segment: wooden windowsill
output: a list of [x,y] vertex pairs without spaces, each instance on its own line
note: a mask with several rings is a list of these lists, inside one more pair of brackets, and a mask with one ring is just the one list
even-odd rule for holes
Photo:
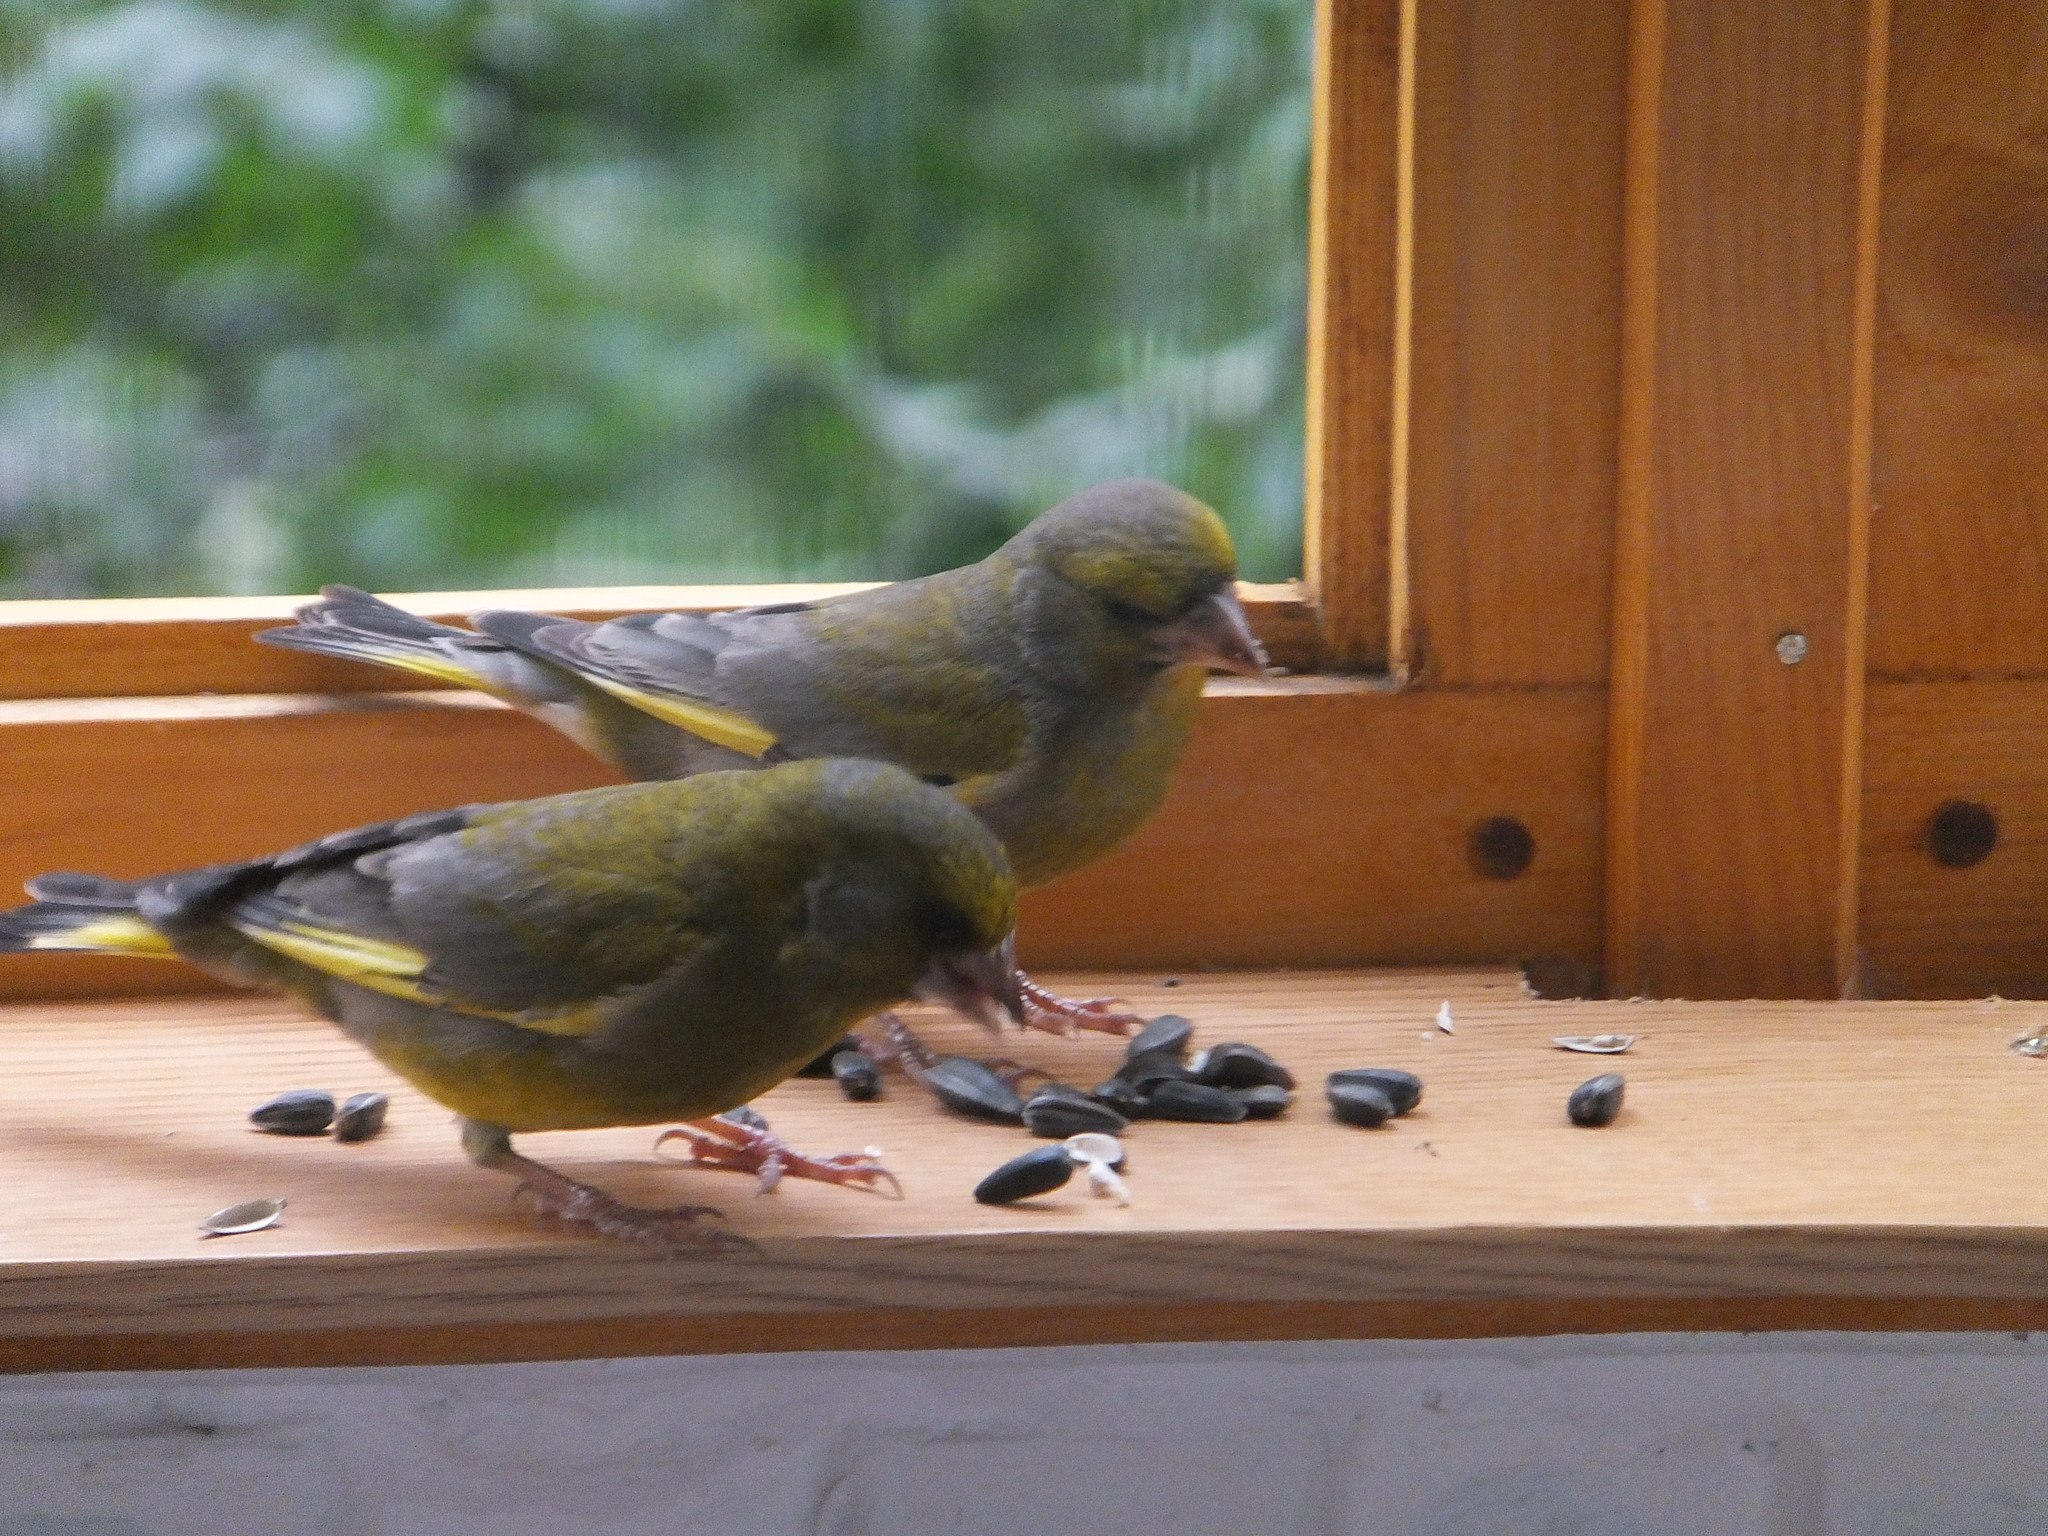
[[[983,1209],[967,1193],[981,1174],[1030,1144],[1019,1132],[955,1120],[900,1083],[877,1105],[850,1106],[824,1081],[787,1084],[761,1103],[778,1130],[812,1151],[880,1144],[909,1194],[901,1203],[805,1184],[756,1201],[740,1179],[655,1164],[645,1129],[529,1138],[528,1149],[643,1202],[718,1200],[762,1250],[758,1258],[670,1260],[540,1226],[509,1200],[507,1182],[463,1162],[443,1111],[403,1088],[337,1033],[267,1001],[208,999],[26,1005],[0,1015],[0,1362],[10,1370],[508,1359],[665,1352],[1078,1343],[1153,1339],[1481,1335],[1676,1328],[2048,1326],[2048,1191],[2034,1169],[2048,1065],[2012,1055],[2007,1042],[2048,1023],[2048,1005],[2011,1003],[1562,1003],[1531,1000],[1511,971],[1299,973],[1107,979],[1150,1011],[1186,1011],[1206,1038],[1261,1041],[1303,1078],[1304,1093],[1286,1119],[1227,1128],[1144,1122],[1130,1134],[1132,1207],[1122,1210],[1075,1187],[1023,1208]],[[391,1128],[367,1146],[272,1138],[245,1129],[245,1109],[283,1087],[392,1088]],[[1324,1072],[1358,1063],[1408,1066],[1429,1084],[1415,1114],[1372,1133],[1335,1124],[1319,1097]],[[1610,1065],[1629,1077],[1628,1107],[1605,1131],[1570,1128],[1561,1109],[1570,1086]],[[210,1210],[260,1194],[289,1197],[284,1225],[249,1237],[200,1241],[195,1223]],[[1117,1043],[1032,1038],[1007,1046],[1084,1084],[1109,1071]],[[1549,1037],[1613,1028],[1642,1033],[1621,1059],[1562,1053]],[[965,1027],[934,1020],[933,1037],[983,1050]],[[1451,1001],[1456,1034],[1432,1027],[1441,1001]]]

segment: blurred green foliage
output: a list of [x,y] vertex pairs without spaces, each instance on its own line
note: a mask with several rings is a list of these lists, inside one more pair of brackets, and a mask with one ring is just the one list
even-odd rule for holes
[[1183,484],[1225,512],[1256,578],[1299,570],[1310,0],[278,0],[256,3],[0,1],[0,593],[16,596],[304,590],[326,579],[401,589],[637,581],[897,577],[973,559],[1067,490],[1117,474],[1148,473]]

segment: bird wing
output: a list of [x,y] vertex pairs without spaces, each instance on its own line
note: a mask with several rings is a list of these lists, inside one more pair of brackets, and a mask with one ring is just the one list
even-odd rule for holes
[[779,604],[718,614],[650,613],[595,623],[538,619],[531,615],[479,615],[479,629],[575,672],[635,708],[758,758],[853,756],[890,761],[934,782],[952,784],[1005,772],[1025,753],[1030,723],[1015,673],[1004,669],[1008,624],[989,610],[991,595],[964,587],[957,572],[810,603]]
[[[476,615],[477,629],[513,649],[561,665],[623,703],[710,742],[760,759],[778,744],[775,733],[749,714],[718,699],[713,676],[719,633],[694,614],[635,615],[628,619],[593,623],[520,612],[499,611]],[[658,634],[652,624],[637,620],[671,620],[677,634]]]
[[717,935],[690,890],[643,837],[642,786],[626,786],[536,803],[484,807],[357,830],[245,867],[217,895],[217,919],[250,942],[329,976],[447,1011],[503,1021],[545,1033],[586,1036],[607,1028],[620,1003],[685,963]]

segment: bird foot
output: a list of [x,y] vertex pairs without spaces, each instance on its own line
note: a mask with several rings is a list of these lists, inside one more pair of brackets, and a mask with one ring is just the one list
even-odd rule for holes
[[648,1208],[631,1205],[591,1185],[563,1178],[558,1186],[551,1181],[521,1180],[514,1197],[524,1196],[538,1213],[568,1224],[583,1227],[605,1237],[639,1242],[672,1256],[690,1252],[729,1253],[757,1253],[756,1245],[746,1238],[711,1223],[724,1220],[723,1212],[713,1207],[687,1204],[668,1208]]
[[884,1012],[873,1017],[854,1033],[865,1052],[880,1066],[899,1066],[913,1075],[933,1065],[940,1058],[915,1033],[899,1015],[893,1012]]
[[700,1166],[755,1173],[759,1180],[758,1194],[769,1194],[786,1177],[844,1185],[902,1199],[901,1183],[879,1162],[877,1150],[814,1158],[799,1153],[771,1132],[715,1118],[695,1121],[663,1132],[655,1143],[657,1155],[670,1140],[686,1142],[688,1155],[671,1159]]
[[1019,980],[1025,1003],[1025,1023],[1027,1027],[1068,1036],[1085,1029],[1121,1036],[1129,1035],[1148,1021],[1142,1016],[1131,1012],[1123,1000],[1116,998],[1066,999],[1020,974]]

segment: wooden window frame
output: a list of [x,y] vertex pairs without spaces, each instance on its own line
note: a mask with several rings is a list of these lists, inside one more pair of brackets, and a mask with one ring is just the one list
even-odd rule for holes
[[[1923,148],[1967,84],[1982,39],[1945,33],[1933,0],[1897,0],[1909,50],[1890,60],[1893,0],[1602,0],[1320,0],[1311,227],[1305,570],[1300,582],[1246,589],[1256,624],[1289,675],[1217,686],[1167,807],[1123,852],[1030,898],[1024,947],[1039,966],[1233,966],[1535,962],[1560,987],[1669,996],[2048,993],[2034,913],[2048,908],[2048,640],[2048,570],[2021,573],[2026,618],[1945,656],[1930,609],[1965,614],[2002,598],[1997,570],[1959,579],[1936,559],[1943,508],[1911,486],[1965,478],[1952,437],[1912,430],[1941,384],[1903,321],[1975,226],[1929,228],[1916,189],[1951,172]],[[0,886],[60,864],[133,872],[258,851],[371,816],[597,782],[602,770],[544,729],[478,701],[410,690],[387,674],[249,645],[287,598],[0,604],[0,802],[16,811],[0,849]],[[659,606],[710,609],[822,589],[771,587],[423,594],[402,600],[436,615],[511,604],[588,615]],[[0,970],[0,996],[47,996],[190,985],[158,967],[37,957]],[[1927,818],[1944,800],[1993,798],[2007,833],[1996,857],[1960,873],[1927,857]],[[2024,543],[2048,456],[2030,447],[1981,512],[1987,538]],[[1534,859],[1509,879],[1473,840],[1501,817],[1527,829]],[[1989,405],[2021,419],[2048,398],[2048,378],[2027,374]],[[1909,512],[1872,525],[1872,482],[1891,479]]]

